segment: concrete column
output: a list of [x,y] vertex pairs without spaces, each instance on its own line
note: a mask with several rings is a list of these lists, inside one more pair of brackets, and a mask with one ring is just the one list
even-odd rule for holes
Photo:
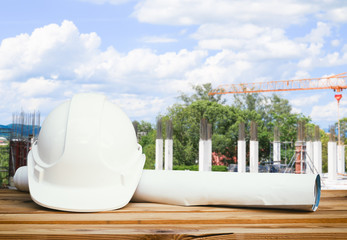
[[200,127],[200,131],[199,152],[199,171],[211,171],[212,169],[212,143],[211,139],[212,131],[212,127],[210,123],[209,125],[206,119],[202,119],[201,122]]
[[246,141],[242,140],[239,140],[238,143],[238,172],[246,172]]
[[173,168],[173,140],[171,139],[165,139],[165,170],[172,170]]
[[258,173],[259,157],[259,145],[258,141],[250,141],[250,172],[257,173]]
[[322,174],[322,145],[321,141],[316,141],[314,142],[313,143],[313,157],[314,167],[317,171],[318,174]]
[[156,148],[155,165],[155,170],[163,170],[163,139],[156,139]]
[[162,129],[162,122],[160,118],[157,123],[157,130],[156,143],[156,147],[155,164],[155,170],[163,170],[163,146]]
[[238,155],[237,159],[238,163],[238,172],[246,172],[246,150],[245,131],[245,124],[242,122],[240,122],[239,126],[238,145]]
[[337,146],[336,142],[330,141],[328,143],[328,179],[331,180],[336,180],[337,178]]
[[207,169],[208,171],[212,171],[212,141],[210,137],[206,142],[206,152],[205,154],[207,159],[206,161],[207,165]]
[[276,165],[280,165],[281,161],[281,145],[280,141],[274,141],[273,144],[273,164]]
[[200,140],[199,143],[199,171],[211,171],[212,169],[212,144],[211,140]]
[[306,167],[306,173],[311,174],[315,173],[314,162],[313,164],[314,155],[313,146],[313,142],[311,141],[307,141],[306,144],[306,153],[305,157]]
[[344,174],[345,172],[345,146],[343,145],[338,145],[337,148],[337,172],[341,174]]
[[249,164],[250,164],[249,168],[250,172],[257,173],[258,173],[259,159],[259,144],[257,140],[257,125],[255,121],[251,121],[250,132],[250,159]]
[[273,151],[273,165],[275,165],[279,166],[281,162],[281,149],[280,136],[280,132],[278,126],[275,126],[274,129],[274,134]]
[[208,171],[206,167],[205,158],[205,148],[206,148],[205,144],[206,140],[204,140],[200,139],[199,142],[199,171]]
[[172,170],[173,168],[173,141],[172,136],[173,138],[173,132],[172,121],[170,120],[168,120],[166,124],[166,130],[165,149],[165,170]]

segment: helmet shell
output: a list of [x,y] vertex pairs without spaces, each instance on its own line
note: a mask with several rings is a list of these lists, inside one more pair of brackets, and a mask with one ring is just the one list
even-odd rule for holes
[[76,94],[70,101],[62,103],[48,115],[43,124],[38,138],[28,155],[28,166],[29,188],[32,199],[40,205],[51,208],[61,210],[83,212],[90,212],[117,209],[126,205],[130,200],[140,180],[145,158],[140,145],[138,145],[135,132],[132,123],[125,113],[116,105],[107,100],[102,94]]

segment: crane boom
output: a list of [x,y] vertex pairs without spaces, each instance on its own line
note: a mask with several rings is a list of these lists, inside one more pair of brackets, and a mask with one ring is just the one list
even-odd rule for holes
[[232,84],[220,85],[215,89],[210,92],[209,95],[224,94],[247,93],[269,92],[288,91],[304,90],[327,89],[332,89],[335,91],[339,92],[347,88],[347,78],[346,73],[343,73],[326,77],[316,78],[299,79],[295,80],[288,80],[274,81],[264,82],[250,83]]

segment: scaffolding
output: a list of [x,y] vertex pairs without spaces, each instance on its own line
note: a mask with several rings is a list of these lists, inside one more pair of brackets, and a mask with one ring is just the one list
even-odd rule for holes
[[0,129],[0,137],[6,138],[6,145],[2,146],[0,152],[0,169],[1,173],[0,177],[2,188],[11,183],[11,179],[18,168],[27,164],[27,155],[30,150],[32,143],[36,140],[40,130],[40,112],[26,113],[22,111],[21,112],[12,114],[12,123]]

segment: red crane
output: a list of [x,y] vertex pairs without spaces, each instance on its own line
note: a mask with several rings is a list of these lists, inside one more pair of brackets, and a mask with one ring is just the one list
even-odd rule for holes
[[[325,77],[290,80],[273,81],[265,82],[248,83],[234,84],[229,84],[221,85],[209,92],[209,95],[224,94],[253,93],[266,92],[292,91],[305,90],[332,89],[336,92],[341,92],[342,90],[347,88],[347,79],[346,72],[342,73]],[[336,94],[335,97],[337,101],[338,105],[338,143],[340,146],[340,132],[339,109],[339,103],[342,96],[341,94]]]
[[237,84],[229,84],[221,85],[211,91],[208,95],[223,94],[248,93],[269,92],[288,91],[307,90],[328,89],[332,89],[337,92],[339,92],[347,88],[347,78],[346,73],[343,73],[326,77],[314,78],[291,80],[271,81],[267,82],[245,83]]

